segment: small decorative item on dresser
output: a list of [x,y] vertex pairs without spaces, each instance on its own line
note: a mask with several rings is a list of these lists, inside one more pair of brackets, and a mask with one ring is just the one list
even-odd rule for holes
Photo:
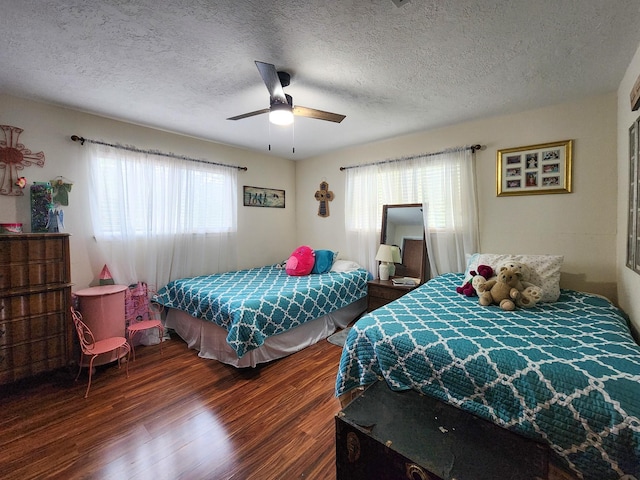
[[49,182],[36,182],[30,187],[31,205],[31,231],[34,233],[43,233],[48,231],[49,218],[49,214],[53,206],[52,201],[52,189]]
[[17,234],[22,233],[22,223],[0,223],[0,234]]

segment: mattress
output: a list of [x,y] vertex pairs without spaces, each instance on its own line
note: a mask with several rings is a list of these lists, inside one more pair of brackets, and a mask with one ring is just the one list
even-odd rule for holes
[[506,312],[495,306],[481,307],[477,298],[457,294],[454,288],[463,282],[463,274],[444,274],[430,281],[399,299],[362,317],[349,332],[341,358],[335,392],[339,396],[358,386],[367,385],[382,377],[393,391],[411,389],[432,396],[522,435],[547,443],[565,464],[583,478],[597,480],[621,478],[626,474],[640,478],[640,348],[633,340],[624,314],[604,298],[595,295],[563,289],[557,302],[540,304],[530,309]]
[[333,272],[300,276],[291,276],[275,265],[251,269],[175,280],[159,290],[152,300],[168,308],[181,310],[192,316],[218,325],[226,331],[226,341],[239,357],[263,345],[267,339],[298,327],[305,323],[336,311],[366,297],[368,272],[362,269],[346,272]]

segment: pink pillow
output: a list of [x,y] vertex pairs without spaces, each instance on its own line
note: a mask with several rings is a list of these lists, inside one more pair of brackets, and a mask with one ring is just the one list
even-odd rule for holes
[[293,252],[287,261],[285,266],[285,270],[288,275],[295,276],[300,276],[309,275],[313,268],[315,261],[314,251],[308,246],[300,246]]

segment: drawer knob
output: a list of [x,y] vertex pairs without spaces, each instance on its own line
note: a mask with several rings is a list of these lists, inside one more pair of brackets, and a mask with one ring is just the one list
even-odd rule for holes
[[358,461],[360,457],[360,443],[357,435],[353,432],[348,432],[346,441],[347,455],[348,460],[350,463],[354,463]]

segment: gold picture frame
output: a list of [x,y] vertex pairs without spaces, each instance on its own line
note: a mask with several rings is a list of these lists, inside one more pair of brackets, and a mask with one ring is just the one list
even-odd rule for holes
[[572,192],[572,160],[573,140],[562,141],[500,150],[497,151],[497,196],[568,193]]
[[627,245],[627,255],[626,266],[640,275],[640,163],[640,143],[639,139],[640,125],[640,117],[629,127],[629,175],[628,208]]

